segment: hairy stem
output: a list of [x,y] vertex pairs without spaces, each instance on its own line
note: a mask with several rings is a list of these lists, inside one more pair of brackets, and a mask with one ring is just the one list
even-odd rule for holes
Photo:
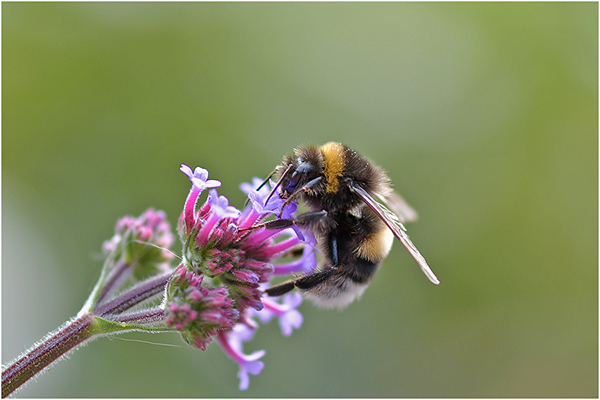
[[2,371],[2,396],[3,398],[9,395],[34,376],[85,341],[90,339],[98,333],[95,328],[94,323],[94,316],[87,314],[78,318],[72,320],[66,323],[55,331],[50,333],[39,343],[29,349]]
[[[6,397],[47,367],[84,342],[98,336],[131,330],[141,330],[150,331],[154,330],[165,331],[164,327],[153,328],[145,325],[153,325],[161,322],[164,317],[164,310],[158,308],[138,311],[130,314],[118,315],[124,311],[162,292],[171,275],[169,272],[149,280],[126,291],[110,302],[99,306],[93,313],[85,312],[49,334],[40,342],[21,355],[2,371],[2,397]],[[108,320],[95,316],[109,316]]]
[[161,329],[165,331],[164,327],[165,311],[160,308],[151,308],[153,309],[144,310],[126,314],[111,316],[110,320],[115,322],[126,323],[134,323],[140,325],[150,325],[161,324]]
[[118,296],[114,299],[104,304],[100,305],[94,309],[94,313],[98,315],[118,314],[138,304],[163,291],[173,272],[168,272],[148,280],[131,288]]
[[116,288],[116,283],[124,277],[125,273],[131,270],[131,264],[123,261],[112,267],[110,273],[106,278],[106,282],[103,283],[103,287],[95,301],[98,304],[102,303],[105,298]]

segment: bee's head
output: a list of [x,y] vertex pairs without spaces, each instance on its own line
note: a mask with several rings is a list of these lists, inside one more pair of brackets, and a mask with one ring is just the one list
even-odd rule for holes
[[295,155],[285,155],[282,163],[275,171],[278,177],[277,182],[266,201],[275,193],[279,194],[280,198],[287,200],[286,204],[293,199],[306,193],[307,191],[301,189],[305,188],[309,191],[316,192],[315,184],[320,182],[323,169],[323,156],[319,149],[315,146],[308,146],[295,149]]
[[281,186],[281,194],[283,198],[286,198],[298,191],[308,182],[312,179],[315,174],[316,170],[314,163],[298,158],[290,165],[282,177]]

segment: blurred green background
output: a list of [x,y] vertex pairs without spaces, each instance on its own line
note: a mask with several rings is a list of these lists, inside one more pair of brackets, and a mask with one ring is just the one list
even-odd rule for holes
[[409,233],[442,282],[439,287],[430,284],[398,243],[361,300],[342,312],[319,310],[306,301],[301,307],[305,325],[286,339],[274,321],[262,327],[244,351],[267,350],[263,373],[251,377],[249,391],[238,392],[237,366],[215,344],[205,352],[187,348],[177,335],[128,334],[121,337],[178,345],[169,347],[101,338],[73,354],[20,392],[22,397],[598,397],[598,3],[578,3],[2,3],[3,94],[2,155],[2,362],[7,362],[78,311],[98,276],[102,262],[97,260],[102,241],[110,237],[116,219],[126,214],[138,215],[148,206],[164,209],[175,224],[188,191],[190,181],[178,170],[180,163],[208,168],[211,178],[222,180],[221,192],[240,208],[245,200],[237,185],[255,176],[265,177],[287,152],[304,142],[342,141],[375,160],[388,171],[397,189],[420,213],[419,223],[408,226]]

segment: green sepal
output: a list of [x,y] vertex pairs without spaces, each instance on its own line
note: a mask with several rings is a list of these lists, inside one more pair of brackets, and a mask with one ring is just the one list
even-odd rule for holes
[[90,327],[90,331],[95,335],[106,335],[116,333],[122,333],[130,331],[134,331],[153,332],[153,333],[162,332],[174,331],[175,329],[164,324],[159,324],[150,326],[124,322],[112,321],[101,317],[95,316],[94,321]]

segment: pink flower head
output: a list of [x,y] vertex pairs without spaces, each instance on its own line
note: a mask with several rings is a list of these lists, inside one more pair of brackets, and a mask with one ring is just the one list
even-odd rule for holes
[[[258,375],[263,367],[263,362],[258,360],[264,355],[264,350],[247,355],[242,353],[242,342],[250,340],[258,326],[251,316],[266,320],[274,316],[278,317],[283,334],[287,336],[302,325],[302,316],[296,309],[301,301],[300,294],[287,295],[281,304],[271,299],[263,299],[263,289],[275,274],[312,270],[314,266],[314,236],[309,232],[302,234],[299,229],[286,228],[266,229],[262,223],[268,218],[278,217],[284,202],[278,195],[273,195],[266,201],[274,186],[258,188],[263,182],[255,178],[252,184],[245,184],[240,187],[249,195],[250,204],[242,211],[231,205],[226,197],[218,194],[216,188],[221,182],[208,179],[208,171],[198,167],[192,172],[191,168],[182,165],[181,170],[192,180],[192,188],[186,201],[179,225],[179,233],[183,243],[183,260],[167,287],[167,300],[165,304],[166,323],[179,331],[186,342],[203,350],[215,337],[227,354],[240,365],[240,390],[248,389],[250,375]],[[276,264],[279,258],[291,254],[291,250],[301,244],[305,245],[302,259],[286,264]],[[282,218],[293,218],[292,214],[297,210],[297,204],[291,201],[283,211]],[[204,189],[210,189],[209,194],[203,205],[197,207],[198,195]]]
[[232,328],[239,318],[239,311],[235,309],[233,300],[229,298],[229,293],[226,287],[212,288],[203,284],[203,277],[187,270],[184,265],[180,265],[176,270],[167,288],[169,295],[165,308],[165,323],[180,331],[185,341],[191,345],[204,350],[218,330],[228,329]]

